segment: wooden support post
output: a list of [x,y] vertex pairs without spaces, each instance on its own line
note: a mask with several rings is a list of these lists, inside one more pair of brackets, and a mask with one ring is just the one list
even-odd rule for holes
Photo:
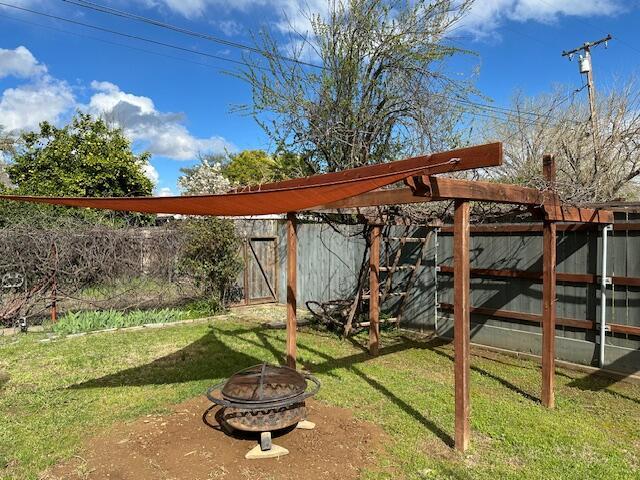
[[296,369],[297,344],[296,346],[297,322],[296,304],[297,276],[297,230],[295,213],[288,213],[287,216],[287,326],[286,351],[287,365],[292,368]]
[[[545,221],[543,225],[543,301],[542,344],[542,385],[541,398],[543,405],[549,408],[554,408],[555,402],[554,388],[555,364],[555,339],[556,317],[556,237],[557,231],[555,222]],[[543,173],[552,188],[556,177],[554,158],[550,155],[545,155],[543,159]]]
[[469,379],[470,375],[470,356],[469,352],[470,338],[470,267],[469,262],[470,240],[470,205],[468,201],[457,200],[455,204],[454,223],[454,332],[455,408],[455,448],[463,453],[468,448],[470,436],[470,424],[469,420],[470,408]]
[[378,355],[380,338],[379,323],[379,286],[380,252],[380,246],[381,228],[377,225],[373,225],[370,235],[370,286],[369,309],[369,353],[374,356]]

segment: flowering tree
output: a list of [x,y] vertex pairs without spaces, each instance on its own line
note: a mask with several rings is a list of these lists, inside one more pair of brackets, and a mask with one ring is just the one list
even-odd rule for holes
[[214,194],[226,193],[231,187],[229,180],[223,176],[221,162],[224,158],[220,155],[209,155],[200,157],[200,162],[197,166],[180,169],[183,174],[178,180],[178,185],[183,195]]

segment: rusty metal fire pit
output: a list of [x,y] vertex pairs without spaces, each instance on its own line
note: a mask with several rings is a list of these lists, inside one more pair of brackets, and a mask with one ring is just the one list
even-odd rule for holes
[[[210,388],[207,392],[207,396],[213,403],[221,406],[220,418],[224,428],[261,433],[260,450],[266,455],[276,446],[271,444],[271,432],[303,423],[307,413],[304,401],[317,393],[320,387],[320,382],[310,374],[304,374],[285,366],[277,366],[264,363],[247,368],[233,375],[228,379]],[[283,447],[278,447],[280,454],[288,453]],[[314,384],[309,390],[309,382]]]

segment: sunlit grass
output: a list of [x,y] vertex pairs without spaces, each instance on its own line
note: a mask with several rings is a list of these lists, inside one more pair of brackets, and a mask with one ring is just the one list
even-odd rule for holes
[[[575,372],[557,370],[557,409],[548,411],[536,401],[540,383],[540,370],[535,362],[477,351],[472,357],[472,446],[468,454],[459,455],[449,447],[454,423],[452,347],[401,332],[384,332],[382,355],[372,360],[363,349],[364,335],[352,341],[340,340],[330,334],[303,331],[299,335],[299,362],[319,377],[324,384],[318,396],[322,402],[353,409],[355,416],[379,424],[390,436],[379,458],[381,468],[364,472],[365,478],[438,478],[615,479],[640,478],[640,386],[617,383]],[[264,361],[280,362],[285,344],[285,331],[260,329],[259,321],[285,318],[283,308],[261,307],[232,312],[207,324],[180,325],[164,329],[103,334],[43,342],[40,334],[0,339],[0,474],[7,478],[36,478],[49,466],[77,453],[83,440],[110,427],[114,422],[168,409],[171,405],[203,393],[207,387],[241,368]]]

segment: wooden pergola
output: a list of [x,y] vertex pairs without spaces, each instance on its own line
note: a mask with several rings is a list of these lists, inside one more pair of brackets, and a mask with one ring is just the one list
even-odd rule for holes
[[[607,210],[575,207],[563,204],[557,196],[551,192],[513,185],[488,182],[463,180],[427,175],[413,175],[405,179],[406,188],[378,190],[365,193],[328,204],[312,210],[336,210],[449,200],[455,200],[453,233],[454,241],[454,263],[453,267],[454,285],[454,366],[455,388],[455,448],[463,452],[469,447],[470,436],[470,201],[524,205],[543,220],[543,256],[542,369],[541,402],[546,408],[554,408],[555,340],[556,318],[556,266],[557,222],[594,223],[613,224],[613,213]],[[295,213],[290,212],[287,216],[287,360],[289,367],[296,368],[296,321],[297,241]],[[380,252],[381,225],[374,222],[370,239],[369,353],[373,356],[378,355],[380,348],[379,294]],[[555,163],[552,155],[545,155],[542,160],[544,177],[551,186],[555,180]]]
[[[0,199],[150,213],[174,213],[194,215],[238,216],[277,213],[287,213],[287,316],[286,359],[289,367],[296,368],[297,346],[296,339],[297,321],[296,312],[297,254],[298,248],[296,212],[343,209],[448,200],[454,200],[454,299],[455,448],[463,452],[468,448],[470,436],[470,391],[470,201],[525,205],[543,221],[543,265],[542,372],[541,401],[548,408],[554,408],[555,330],[556,322],[556,222],[594,223],[613,224],[613,214],[609,211],[564,205],[551,189],[544,191],[514,185],[436,177],[434,174],[496,166],[502,163],[502,144],[496,143],[407,159],[401,161],[274,183],[218,195],[167,197],[102,198],[66,197],[36,197],[0,195]],[[376,356],[380,349],[379,290],[381,222],[373,222],[370,241],[369,352]],[[543,173],[550,186],[555,180],[554,158],[548,155],[543,158]],[[405,188],[379,189],[404,180]]]

